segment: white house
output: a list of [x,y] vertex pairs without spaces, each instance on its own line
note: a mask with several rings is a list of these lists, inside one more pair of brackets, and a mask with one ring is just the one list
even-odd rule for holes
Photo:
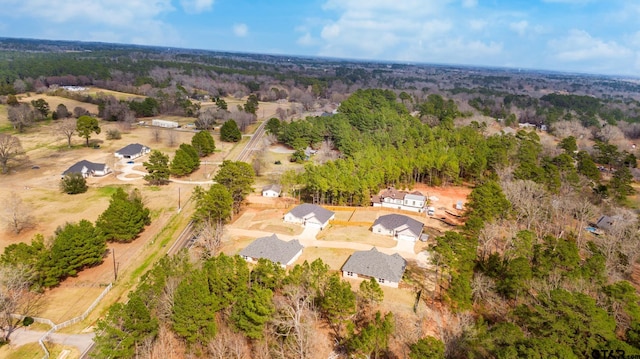
[[281,186],[274,184],[272,184],[267,186],[262,189],[262,196],[265,197],[279,197],[281,193]]
[[427,203],[427,197],[418,191],[410,192],[400,191],[390,186],[389,188],[383,191],[380,195],[372,196],[371,200],[373,207],[381,207],[397,209],[416,212],[423,212]]
[[276,234],[274,234],[268,237],[262,237],[255,240],[240,252],[240,256],[249,262],[253,263],[257,262],[260,258],[264,258],[278,264],[284,268],[294,263],[301,255],[304,247],[299,242],[297,239],[290,241],[284,241],[279,239]]
[[135,144],[130,144],[120,149],[114,153],[115,157],[122,159],[134,159],[142,156],[149,153],[152,150],[148,147],[137,143],[133,143]]
[[390,214],[388,215],[383,215],[376,219],[371,229],[373,233],[381,234],[383,235],[392,236],[397,240],[403,240],[412,242],[416,242],[421,236],[424,225],[423,223],[405,215],[395,214]]
[[365,278],[375,278],[379,284],[391,287],[397,288],[406,268],[406,261],[403,257],[396,253],[389,255],[379,252],[374,246],[371,250],[365,251],[357,251],[353,253],[345,263],[341,270],[344,278]]
[[111,173],[111,169],[107,165],[103,163],[94,163],[86,160],[82,160],[73,165],[66,170],[62,174],[63,177],[68,174],[75,173],[80,173],[85,178],[92,176],[98,177],[107,175],[107,174]]
[[301,204],[292,209],[292,210],[284,215],[284,222],[300,224],[304,225],[306,227],[320,228],[321,229],[325,228],[329,221],[335,218],[335,213],[325,209],[317,205],[309,204]]
[[152,126],[155,126],[167,128],[175,128],[179,127],[179,123],[174,121],[165,120],[157,119],[153,119],[152,122]]

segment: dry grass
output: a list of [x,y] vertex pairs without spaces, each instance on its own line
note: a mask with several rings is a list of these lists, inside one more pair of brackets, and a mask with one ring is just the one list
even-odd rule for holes
[[397,243],[391,237],[372,234],[368,227],[356,226],[336,226],[332,225],[320,233],[316,238],[320,240],[348,242],[368,244],[373,246],[387,248],[395,247]]
[[[14,347],[10,345],[0,347],[0,359],[39,359],[43,357],[44,353],[38,343],[30,343],[18,347]],[[80,353],[77,348],[70,346],[66,346],[58,344],[47,343],[47,347],[50,353],[50,358],[59,358],[64,351],[69,351],[64,358],[67,359],[76,359],[80,357]]]
[[328,265],[331,270],[340,271],[342,266],[353,252],[353,250],[347,249],[328,248],[310,247],[305,247],[301,256],[296,262],[296,264],[304,263],[305,260],[310,263],[319,258],[326,264]]
[[119,100],[129,100],[137,98],[142,99],[146,98],[146,96],[133,94],[104,89],[91,87],[86,90],[80,93],[85,94],[95,97],[99,94],[110,95],[115,97]]
[[97,105],[79,101],[62,97],[45,94],[33,94],[29,96],[23,95],[19,95],[18,98],[19,102],[30,103],[32,100],[43,99],[49,104],[50,111],[55,111],[59,104],[64,104],[69,112],[72,113],[75,107],[81,107],[86,109],[92,114],[98,114],[98,107]]

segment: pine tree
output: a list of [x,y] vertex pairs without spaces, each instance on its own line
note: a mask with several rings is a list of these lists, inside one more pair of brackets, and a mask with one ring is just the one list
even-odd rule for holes
[[248,163],[237,161],[231,161],[225,160],[220,167],[219,170],[214,179],[218,183],[224,185],[229,191],[232,194],[234,211],[237,213],[240,209],[240,205],[246,196],[253,190],[252,186],[254,182],[255,173],[252,167]]
[[173,330],[180,336],[185,339],[188,344],[205,344],[216,335],[215,307],[217,306],[217,298],[210,293],[207,277],[200,271],[194,271],[179,284],[175,292],[172,313]]
[[235,121],[233,120],[228,120],[221,126],[220,131],[220,136],[222,141],[229,142],[237,142],[241,140],[242,134]]
[[178,176],[183,176],[191,173],[196,170],[199,166],[199,157],[195,149],[191,145],[185,144],[181,144],[178,150],[176,150],[175,155],[172,161],[170,166],[170,170],[171,174]]
[[121,187],[112,196],[109,207],[100,215],[96,222],[96,226],[105,237],[107,241],[129,242],[136,238],[139,233],[150,223],[150,210],[143,205],[142,199],[137,189],[128,196]]
[[253,339],[259,339],[263,337],[263,332],[265,324],[271,319],[275,309],[274,305],[272,301],[273,294],[271,290],[259,288],[258,286],[252,286],[248,294],[242,295],[234,306],[232,311],[231,318],[236,328],[244,332],[247,337]]
[[207,156],[215,151],[215,144],[214,140],[209,131],[203,130],[194,135],[192,138],[191,144],[195,149],[200,157]]
[[161,152],[156,150],[153,150],[150,155],[148,161],[143,163],[148,173],[143,178],[151,184],[155,185],[159,185],[164,184],[168,182],[170,176],[169,163],[169,157]]

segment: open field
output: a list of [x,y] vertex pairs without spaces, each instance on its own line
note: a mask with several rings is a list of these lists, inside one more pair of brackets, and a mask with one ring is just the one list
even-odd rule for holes
[[96,115],[98,114],[98,107],[97,105],[57,96],[45,94],[29,94],[29,96],[23,95],[16,96],[20,102],[29,103],[34,100],[40,99],[44,99],[49,105],[50,111],[55,111],[59,104],[64,104],[69,112],[72,113],[75,107],[82,107],[89,111],[91,114]]
[[331,225],[323,231],[316,238],[320,240],[348,242],[359,243],[363,243],[378,247],[389,248],[395,247],[397,243],[392,237],[375,234],[371,232],[369,227],[357,226],[349,226]]

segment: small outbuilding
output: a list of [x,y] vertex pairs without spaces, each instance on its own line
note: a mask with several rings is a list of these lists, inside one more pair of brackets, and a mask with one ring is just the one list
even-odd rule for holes
[[152,150],[148,147],[138,143],[133,143],[135,144],[130,144],[122,148],[115,152],[115,157],[122,159],[134,159],[142,156],[149,153]]
[[328,225],[329,221],[335,218],[335,213],[317,205],[311,204],[300,204],[284,215],[284,222],[299,224],[308,227],[323,229]]
[[374,247],[368,251],[357,251],[352,254],[342,267],[343,277],[350,278],[375,278],[379,284],[391,287],[397,288],[403,276],[407,262],[403,257],[396,253],[389,255],[380,252]]
[[274,184],[272,184],[267,186],[262,189],[262,196],[265,197],[279,197],[281,193],[281,186]]
[[263,258],[279,264],[283,268],[294,263],[301,255],[304,247],[299,242],[297,239],[289,241],[284,241],[279,239],[276,234],[270,236],[258,238],[240,252],[240,256],[249,262],[254,263]]

